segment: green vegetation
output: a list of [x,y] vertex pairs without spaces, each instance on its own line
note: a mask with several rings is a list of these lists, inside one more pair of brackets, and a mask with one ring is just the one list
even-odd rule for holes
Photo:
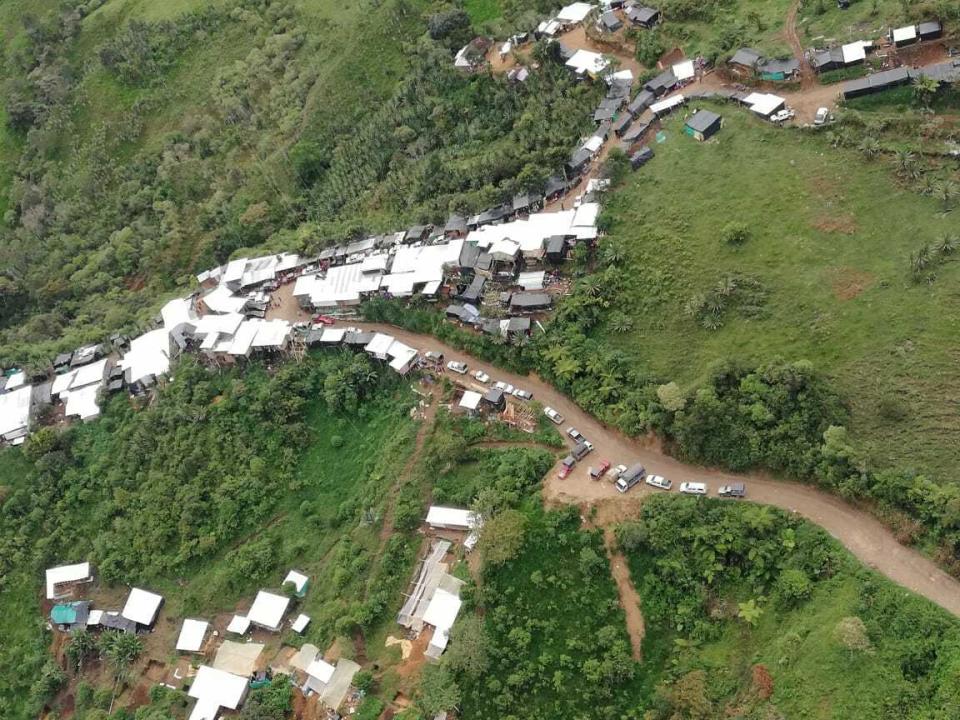
[[618,534],[642,599],[647,625],[674,637],[669,659],[651,705],[650,719],[735,716],[752,719],[775,717],[898,718],[946,718],[960,711],[955,672],[960,659],[960,624],[942,610],[863,569],[819,529],[771,508],[657,495],[645,503],[640,520],[621,527]]
[[[378,530],[388,506],[389,490],[411,447],[413,426],[406,414],[412,402],[394,375],[379,376],[364,355],[314,355],[269,374],[261,367],[215,375],[186,359],[153,405],[135,408],[126,398],[114,398],[99,421],[60,433],[48,429],[35,435],[22,451],[3,452],[2,558],[4,659],[24,669],[0,683],[0,707],[5,718],[34,717],[50,695],[50,681],[29,690],[44,664],[46,640],[36,590],[43,568],[53,563],[87,558],[94,562],[104,583],[142,583],[166,595],[167,611],[177,617],[226,611],[260,587],[277,587],[287,567],[294,565],[318,578],[303,605],[314,619],[306,638],[326,647],[336,636],[382,624],[409,572],[416,545],[407,531],[394,533],[382,547]],[[117,685],[124,685],[127,666],[117,662]],[[130,653],[113,653],[129,664]],[[77,665],[86,656],[77,648]],[[417,496],[419,518],[424,497]],[[353,392],[329,392],[344,386]]]
[[161,296],[193,286],[191,275],[248,248],[310,250],[362,232],[395,229],[407,221],[443,221],[451,210],[469,211],[497,203],[517,190],[536,187],[560,167],[586,125],[601,87],[574,82],[556,58],[540,52],[540,70],[520,86],[486,74],[465,75],[452,68],[452,53],[472,32],[465,14],[406,0],[345,4],[322,0],[227,0],[211,4],[129,2],[108,3],[98,9],[70,0],[56,13],[16,16],[0,79],[5,116],[0,148],[0,196],[7,209],[0,232],[0,252],[6,263],[0,282],[0,361],[44,365],[57,350],[97,340],[122,327],[132,331],[154,311]]

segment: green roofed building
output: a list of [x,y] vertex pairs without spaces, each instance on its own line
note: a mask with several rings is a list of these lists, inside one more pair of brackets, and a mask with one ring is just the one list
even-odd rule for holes
[[57,604],[52,607],[50,614],[51,621],[56,625],[65,626],[86,625],[89,614],[89,607],[90,603],[86,601],[79,601],[75,602]]

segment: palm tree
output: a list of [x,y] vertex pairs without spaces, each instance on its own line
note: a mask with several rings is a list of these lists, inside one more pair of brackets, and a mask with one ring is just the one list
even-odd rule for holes
[[896,151],[895,157],[896,169],[897,175],[903,179],[917,179],[920,175],[920,169],[914,153],[909,150],[905,149]]
[[931,103],[939,88],[939,81],[932,77],[924,74],[915,78],[912,85],[914,98],[918,102],[925,108],[929,109]]
[[875,138],[867,136],[858,144],[858,149],[866,158],[871,160],[876,158],[881,153],[881,147],[879,141]]
[[941,256],[948,256],[953,254],[960,246],[960,237],[955,235],[945,234],[939,238],[935,248],[936,252]]
[[118,686],[126,679],[130,664],[137,658],[143,649],[142,641],[134,634],[110,631],[102,634],[99,642],[101,655],[106,658],[114,668],[116,673],[109,712],[112,712]]
[[94,654],[97,646],[96,639],[87,630],[81,630],[73,635],[66,652],[77,673],[81,671],[85,660],[89,657]]
[[950,180],[945,180],[935,184],[933,191],[934,196],[943,203],[943,213],[949,212],[954,201],[960,193],[960,189],[956,183]]
[[925,244],[910,256],[910,261],[911,271],[915,279],[919,279],[928,268],[932,261],[932,254],[929,245]]
[[611,320],[611,329],[615,332],[623,334],[630,331],[633,327],[633,322],[631,318],[624,313],[617,313]]
[[763,612],[754,599],[749,600],[738,604],[738,616],[750,626],[755,626]]

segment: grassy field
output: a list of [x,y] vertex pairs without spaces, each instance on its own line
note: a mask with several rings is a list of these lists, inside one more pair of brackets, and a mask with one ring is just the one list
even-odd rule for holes
[[[949,717],[958,710],[954,672],[960,625],[940,609],[867,570],[817,528],[765,508],[697,501],[663,495],[644,505],[638,547],[627,553],[632,575],[643,598],[648,631],[666,633],[674,639],[658,691],[651,720],[665,720],[664,706],[691,705],[698,675],[704,682],[697,706],[707,711],[695,717],[802,718],[913,720]],[[802,593],[785,593],[785,574],[807,578]],[[742,606],[752,601],[761,612],[748,620]],[[851,620],[860,627],[859,633],[840,632]],[[791,551],[778,558],[776,550],[788,543]],[[681,616],[685,622],[682,631],[672,627]],[[686,614],[681,606],[692,602],[693,614]],[[684,556],[690,560],[681,569],[676,565]],[[752,562],[738,562],[749,551]],[[719,567],[708,569],[714,557]]]
[[[722,107],[726,125],[713,141],[703,145],[682,134],[682,116],[672,117],[665,125],[666,142],[654,146],[658,157],[611,197],[606,213],[612,222],[607,242],[623,248],[630,261],[623,271],[632,277],[619,307],[634,319],[633,330],[620,334],[609,328],[603,337],[663,377],[688,387],[698,383],[712,364],[727,357],[760,362],[778,357],[809,360],[832,377],[852,408],[852,433],[879,464],[920,468],[948,480],[960,455],[954,439],[960,427],[955,401],[960,385],[955,342],[957,297],[953,289],[960,267],[949,263],[939,267],[936,282],[915,284],[909,276],[909,256],[921,244],[957,229],[954,214],[944,215],[936,201],[897,188],[887,162],[865,162],[856,152],[833,149],[822,137],[773,127],[732,108]],[[728,309],[720,329],[706,329],[683,311],[691,299],[730,279],[742,289],[745,307]],[[750,238],[740,247],[724,243],[721,230],[729,223],[745,224]]]

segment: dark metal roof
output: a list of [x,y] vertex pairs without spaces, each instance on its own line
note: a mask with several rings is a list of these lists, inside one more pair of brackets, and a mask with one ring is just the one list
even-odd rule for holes
[[549,307],[552,302],[551,296],[547,293],[525,292],[523,293],[514,293],[511,298],[510,303],[511,307],[526,308],[532,308]]
[[600,107],[594,112],[593,118],[595,122],[601,122],[611,120],[614,116],[616,112],[615,110],[611,108]]
[[752,68],[756,66],[762,58],[761,54],[757,51],[749,47],[745,47],[738,50],[730,59],[730,64],[735,64]]
[[635,122],[622,136],[624,140],[631,141],[638,140],[647,131],[650,126],[650,123]]
[[698,132],[706,132],[721,121],[721,116],[708,110],[701,109],[690,117],[688,119],[685,124],[692,129]]

